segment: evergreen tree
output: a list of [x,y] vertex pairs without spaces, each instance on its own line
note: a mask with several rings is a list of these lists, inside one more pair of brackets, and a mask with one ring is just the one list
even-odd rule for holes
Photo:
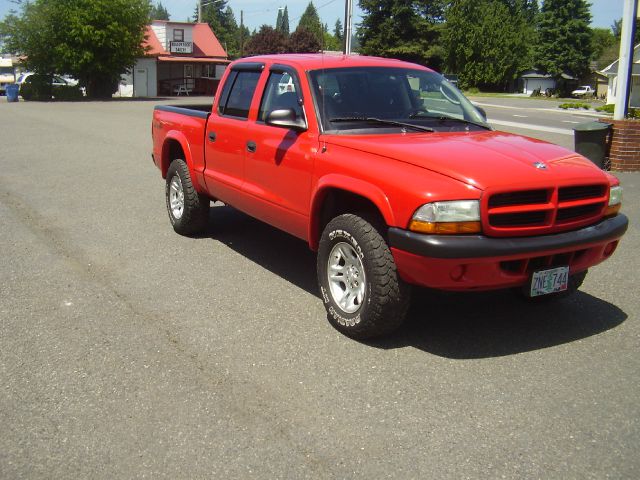
[[343,41],[344,28],[342,24],[340,19],[338,18],[336,21],[334,28],[334,35],[337,40],[341,42]]
[[236,58],[240,55],[240,32],[232,9],[227,4],[227,0],[210,4],[202,5],[202,16],[201,21],[208,24],[226,51],[229,57]]
[[310,1],[308,5],[300,19],[297,29],[303,28],[309,31],[314,34],[319,43],[322,44],[324,35],[324,28],[317,11],[312,1]]
[[444,51],[440,43],[440,37],[443,24],[444,0],[359,0],[360,7],[363,11],[363,19],[358,30],[358,39],[360,43],[360,52],[364,54],[396,58],[427,65],[436,69],[440,69],[443,62]]
[[447,21],[444,39],[447,46],[447,62],[448,70],[459,75],[459,83],[463,88],[476,87],[492,90],[506,90],[522,68],[529,67],[526,55],[528,43],[526,32],[528,27],[523,10],[516,7],[512,8],[502,0],[456,0],[447,11]]
[[276,30],[280,32],[287,37],[289,36],[289,26],[288,9],[286,5],[283,9],[278,9],[278,17],[276,23]]
[[152,6],[150,16],[151,20],[170,20],[170,16],[166,8],[161,4],[163,3],[159,1],[157,5]]
[[584,0],[544,0],[539,17],[538,39],[535,50],[535,59],[538,66],[557,78],[564,72],[579,76],[588,73],[590,60],[592,56],[591,30],[589,26],[591,21],[591,16],[588,3]]
[[288,37],[290,33],[290,28],[289,19],[288,8],[289,7],[285,6],[282,19],[281,26],[281,33]]

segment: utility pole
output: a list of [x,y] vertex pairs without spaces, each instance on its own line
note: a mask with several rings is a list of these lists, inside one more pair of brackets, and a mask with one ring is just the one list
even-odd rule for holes
[[201,23],[202,15],[202,0],[198,0],[198,14],[197,23]]
[[625,118],[628,112],[631,74],[633,63],[633,57],[635,21],[637,14],[637,0],[625,0],[623,11],[622,26],[617,80],[617,92],[614,113],[614,120],[621,120]]
[[352,26],[352,13],[353,7],[352,0],[345,0],[345,10],[344,33],[344,45],[343,54],[347,55],[351,54]]

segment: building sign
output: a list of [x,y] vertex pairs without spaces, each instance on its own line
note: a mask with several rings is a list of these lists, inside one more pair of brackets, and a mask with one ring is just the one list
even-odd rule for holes
[[192,54],[193,50],[193,42],[177,41],[171,41],[170,44],[170,53]]

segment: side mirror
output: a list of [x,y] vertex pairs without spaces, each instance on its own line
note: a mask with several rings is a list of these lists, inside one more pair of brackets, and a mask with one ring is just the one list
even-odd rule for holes
[[306,122],[302,119],[298,119],[294,110],[295,109],[277,109],[279,110],[274,110],[268,113],[265,123],[268,125],[287,128],[300,132],[307,130]]
[[484,119],[486,122],[487,120],[487,114],[484,108],[480,107],[481,106],[474,105],[476,109],[481,115]]

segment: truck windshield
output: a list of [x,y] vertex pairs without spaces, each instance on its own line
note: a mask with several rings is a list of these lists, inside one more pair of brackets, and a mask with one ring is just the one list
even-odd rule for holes
[[311,71],[309,75],[324,131],[337,133],[348,129],[352,133],[371,133],[372,129],[397,132],[401,125],[394,128],[390,122],[371,122],[366,120],[373,118],[426,127],[435,131],[461,131],[490,129],[481,113],[450,83],[441,75],[430,71],[402,68],[372,67],[355,67],[353,68],[336,68]]

